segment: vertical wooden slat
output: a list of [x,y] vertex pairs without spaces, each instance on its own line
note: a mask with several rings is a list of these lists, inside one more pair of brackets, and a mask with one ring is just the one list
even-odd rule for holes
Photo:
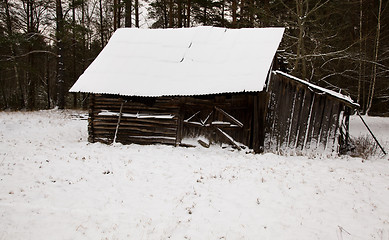
[[272,84],[271,88],[272,94],[272,99],[270,103],[269,102],[270,106],[269,111],[272,114],[270,115],[268,128],[269,134],[267,138],[269,142],[268,144],[268,148],[269,150],[274,149],[272,150],[277,150],[279,134],[279,110],[282,98],[282,80],[280,76],[279,75],[275,75],[273,79],[271,80]]
[[260,122],[258,110],[259,110],[258,105],[258,96],[254,96],[253,99],[253,119],[252,132],[252,136],[253,140],[252,147],[255,152],[259,152],[260,148],[259,143],[259,128],[258,130],[260,123],[258,122]]
[[283,133],[284,134],[283,138],[282,147],[284,150],[289,147],[290,134],[294,108],[296,97],[296,90],[295,86],[291,83],[291,79],[287,81],[287,86],[286,91],[288,92],[284,95],[285,101],[285,107],[283,111],[284,118],[284,122]]
[[258,96],[256,101],[258,106],[258,112],[257,117],[258,121],[257,140],[256,152],[261,153],[264,151],[265,137],[265,122],[266,110],[268,94],[265,92],[260,92]]
[[176,141],[175,145],[177,146],[182,142],[183,136],[183,131],[184,115],[185,113],[183,107],[182,108],[183,104],[182,98],[180,102],[180,107],[178,119],[178,125],[177,130]]
[[336,151],[335,146],[336,148],[335,144],[337,143],[337,138],[336,140],[339,122],[340,106],[341,108],[339,101],[338,103],[337,101],[333,103],[331,113],[329,124],[329,129],[327,143],[327,149],[330,148]]
[[313,94],[307,89],[305,89],[304,94],[302,111],[301,111],[299,128],[298,130],[297,143],[296,147],[297,147],[302,150],[303,150],[305,146],[305,142],[306,134],[309,128],[309,119],[311,111],[311,109],[313,101]]
[[[249,117],[248,122],[248,127],[247,141],[249,148],[254,149],[254,144],[253,140],[254,134],[253,136],[254,127],[256,123],[255,116],[254,116],[255,114],[253,110],[252,113]],[[248,97],[248,109],[250,112],[250,109],[254,109],[254,96],[250,95]]]
[[322,129],[322,117],[324,113],[326,105],[325,97],[321,95],[317,94],[316,95],[316,102],[314,112],[315,112],[313,122],[312,130],[311,134],[310,147],[311,149],[315,149],[317,148],[319,143],[320,133]]
[[313,100],[310,109],[309,117],[307,122],[308,124],[307,131],[305,136],[304,147],[306,149],[310,149],[311,147],[313,133],[315,128],[316,118],[317,112],[319,108],[319,96],[312,92],[313,98]]
[[282,148],[286,138],[287,138],[287,133],[286,133],[288,117],[288,107],[289,97],[290,93],[289,84],[287,84],[287,79],[283,78],[282,85],[282,91],[280,97],[280,104],[276,114],[277,114],[279,115],[278,122],[277,147],[277,151],[279,151],[281,147]]
[[95,95],[93,94],[92,93],[89,97],[89,110],[88,127],[88,141],[92,143],[96,142],[95,141],[94,124],[95,118],[94,113],[95,99]]
[[299,125],[301,124],[301,111],[303,104],[304,91],[302,87],[296,86],[296,94],[293,112],[293,118],[291,124],[291,128],[289,142],[289,147],[291,148],[295,148],[297,144],[298,134]]
[[322,118],[321,130],[319,138],[319,144],[318,148],[321,149],[325,150],[327,147],[328,133],[330,129],[330,125],[331,117],[332,113],[333,103],[330,98],[326,97],[325,100],[326,102],[324,112]]

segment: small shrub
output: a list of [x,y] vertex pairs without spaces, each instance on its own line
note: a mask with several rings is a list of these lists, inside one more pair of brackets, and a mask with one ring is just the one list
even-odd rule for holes
[[377,154],[377,145],[373,139],[367,135],[362,135],[352,140],[353,149],[350,151],[349,155],[353,157],[360,157],[364,159],[368,159],[368,158]]

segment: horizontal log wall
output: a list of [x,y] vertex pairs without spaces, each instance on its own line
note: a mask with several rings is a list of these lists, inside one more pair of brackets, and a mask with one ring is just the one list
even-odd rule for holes
[[175,145],[177,142],[179,111],[179,106],[178,102],[170,98],[139,98],[123,97],[104,95],[95,95],[90,99],[89,122],[89,142],[102,142],[106,143],[119,142],[125,144],[135,143],[140,144],[150,144],[159,143]]
[[273,75],[269,87],[270,100],[267,107],[265,143],[265,149],[268,151],[274,151],[278,152],[290,149],[294,149],[298,151],[309,151],[324,150],[337,151],[338,147],[338,129],[340,125],[340,118],[346,107],[345,103],[338,99],[322,92],[315,92],[307,86],[281,75]]
[[251,93],[211,95],[192,97],[173,97],[139,98],[108,95],[94,95],[90,97],[89,120],[89,141],[109,143],[116,141],[125,144],[133,143],[144,144],[159,143],[177,145],[181,143],[182,139],[203,136],[207,137],[211,142],[235,144],[235,142],[241,143],[259,152],[263,151],[264,139],[264,129],[266,93],[262,92]]

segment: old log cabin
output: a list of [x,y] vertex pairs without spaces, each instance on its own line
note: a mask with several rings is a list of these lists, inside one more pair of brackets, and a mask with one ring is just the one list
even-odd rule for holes
[[347,116],[355,106],[351,99],[335,92],[319,87],[276,70],[275,54],[282,39],[284,28],[229,29],[212,27],[196,27],[179,29],[147,29],[123,28],[116,31],[105,48],[80,77],[70,91],[89,93],[89,124],[88,129],[90,142],[121,143],[185,145],[186,140],[200,137],[209,141],[199,141],[204,147],[211,143],[227,143],[239,149],[244,145],[256,152],[296,149],[300,151],[323,149],[338,151],[340,143],[346,142],[348,125]]

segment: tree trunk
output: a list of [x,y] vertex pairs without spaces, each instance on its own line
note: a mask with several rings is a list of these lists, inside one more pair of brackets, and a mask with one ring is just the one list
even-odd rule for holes
[[237,28],[237,0],[232,0],[232,28]]
[[168,28],[168,23],[169,25],[168,18],[167,4],[166,0],[162,0],[162,7],[163,17],[163,21],[164,25],[163,26],[164,28]]
[[265,16],[263,18],[263,23],[260,24],[264,27],[268,27],[270,25],[269,22],[270,11],[269,0],[263,0],[264,4],[264,10],[265,14],[264,14]]
[[[85,28],[85,0],[81,0],[82,14],[81,20],[82,30],[82,71],[83,73],[86,67],[87,52],[86,51],[87,48]],[[85,93],[82,93],[82,100],[81,104],[83,109],[87,109],[87,104],[85,100]]]
[[125,27],[129,27],[128,28],[132,27],[132,13],[131,15],[132,7],[132,0],[124,0],[125,6]]
[[[6,82],[2,79],[3,75],[0,75],[0,87],[2,92],[3,102],[4,104],[3,109],[7,109],[8,107],[7,97],[5,89],[6,89],[5,83],[3,82]],[[0,72],[2,72],[2,69],[0,64]]]
[[[29,110],[34,110],[35,108],[35,81],[33,72],[35,67],[35,60],[33,54],[28,54],[28,62],[29,68],[26,74],[27,85],[28,89],[27,108]],[[31,46],[29,46],[28,51],[30,52],[33,50]]]
[[35,3],[31,0],[27,0],[27,11],[29,12],[27,16],[29,18],[28,20],[27,31],[28,37],[30,40],[28,44],[28,51],[29,53],[27,57],[28,65],[29,68],[26,73],[27,89],[28,89],[27,93],[27,109],[32,110],[34,110],[35,106],[35,81],[33,71],[34,71],[35,61],[34,56],[31,52],[33,51],[34,45],[35,37],[33,36],[35,31],[34,20],[34,7],[33,3]]
[[49,55],[47,54],[45,54],[45,65],[46,69],[45,74],[46,87],[47,97],[47,109],[50,109],[51,107],[51,103],[50,86],[50,72],[49,59]]
[[187,27],[189,27],[192,25],[190,24],[191,18],[191,0],[188,0],[187,9]]
[[255,4],[254,0],[250,0],[249,3],[249,19],[250,27],[254,27],[254,14]]
[[182,0],[177,0],[178,8],[177,7],[178,14],[177,19],[178,17],[178,28],[182,28]]
[[174,18],[173,9],[173,0],[169,0],[169,10],[168,14],[169,18],[169,23],[168,27],[171,28],[173,28],[173,16]]
[[113,30],[115,31],[117,28],[117,12],[118,6],[117,1],[119,0],[113,0],[113,16],[114,14],[113,19]]
[[[72,80],[74,83],[77,79],[77,75],[76,70],[77,72],[76,63],[76,43],[77,45],[76,38],[76,30],[75,5],[75,0],[72,0]],[[77,93],[73,93],[73,108],[77,108]]]
[[135,0],[134,9],[135,7],[135,27],[138,28],[139,28],[140,24],[139,26],[139,1],[137,0]]
[[221,3],[221,26],[224,27],[225,27],[225,0],[222,0]]
[[295,65],[295,72],[299,71],[300,69],[299,63],[300,64],[301,62],[301,75],[302,79],[306,80],[307,76],[306,68],[305,51],[304,39],[305,29],[305,17],[303,11],[303,0],[296,0],[297,23],[298,25],[299,33],[298,38],[297,51]]
[[241,0],[240,3],[240,22],[243,27],[245,27],[245,13],[246,15],[245,6],[245,0]]
[[358,87],[358,94],[357,103],[360,104],[361,98],[361,93],[362,75],[362,39],[363,33],[362,35],[363,19],[363,0],[360,0],[360,5],[359,28],[359,68]]
[[121,0],[116,0],[118,1],[117,10],[117,28],[121,28],[121,19],[122,5]]
[[377,29],[375,47],[374,63],[373,74],[373,78],[371,83],[370,90],[369,89],[370,94],[368,102],[368,106],[366,112],[366,114],[368,114],[372,106],[373,96],[374,98],[375,87],[377,75],[377,70],[378,56],[380,39],[381,23],[382,2],[382,0],[379,0],[379,7],[377,21]]
[[100,23],[100,35],[101,45],[101,49],[103,49],[105,44],[104,43],[104,35],[103,18],[102,1],[103,0],[99,0],[99,7]]
[[57,29],[56,27],[57,53],[57,92],[57,105],[59,109],[64,109],[65,107],[65,92],[64,71],[63,49],[63,44],[64,24],[62,6],[61,0],[56,0],[56,21]]
[[[11,46],[10,46],[12,57],[13,55],[12,65],[14,72],[15,77],[18,91],[19,91],[19,107],[24,109],[25,105],[25,100],[23,88],[23,85],[19,76],[19,74],[18,65],[15,57],[17,56],[17,51],[15,46],[14,41],[12,41]],[[5,0],[5,5],[6,21],[9,38],[13,40],[13,37],[14,36],[12,22],[9,9],[9,4],[8,0]]]
[[204,6],[203,15],[203,25],[207,25],[207,5],[205,2]]

